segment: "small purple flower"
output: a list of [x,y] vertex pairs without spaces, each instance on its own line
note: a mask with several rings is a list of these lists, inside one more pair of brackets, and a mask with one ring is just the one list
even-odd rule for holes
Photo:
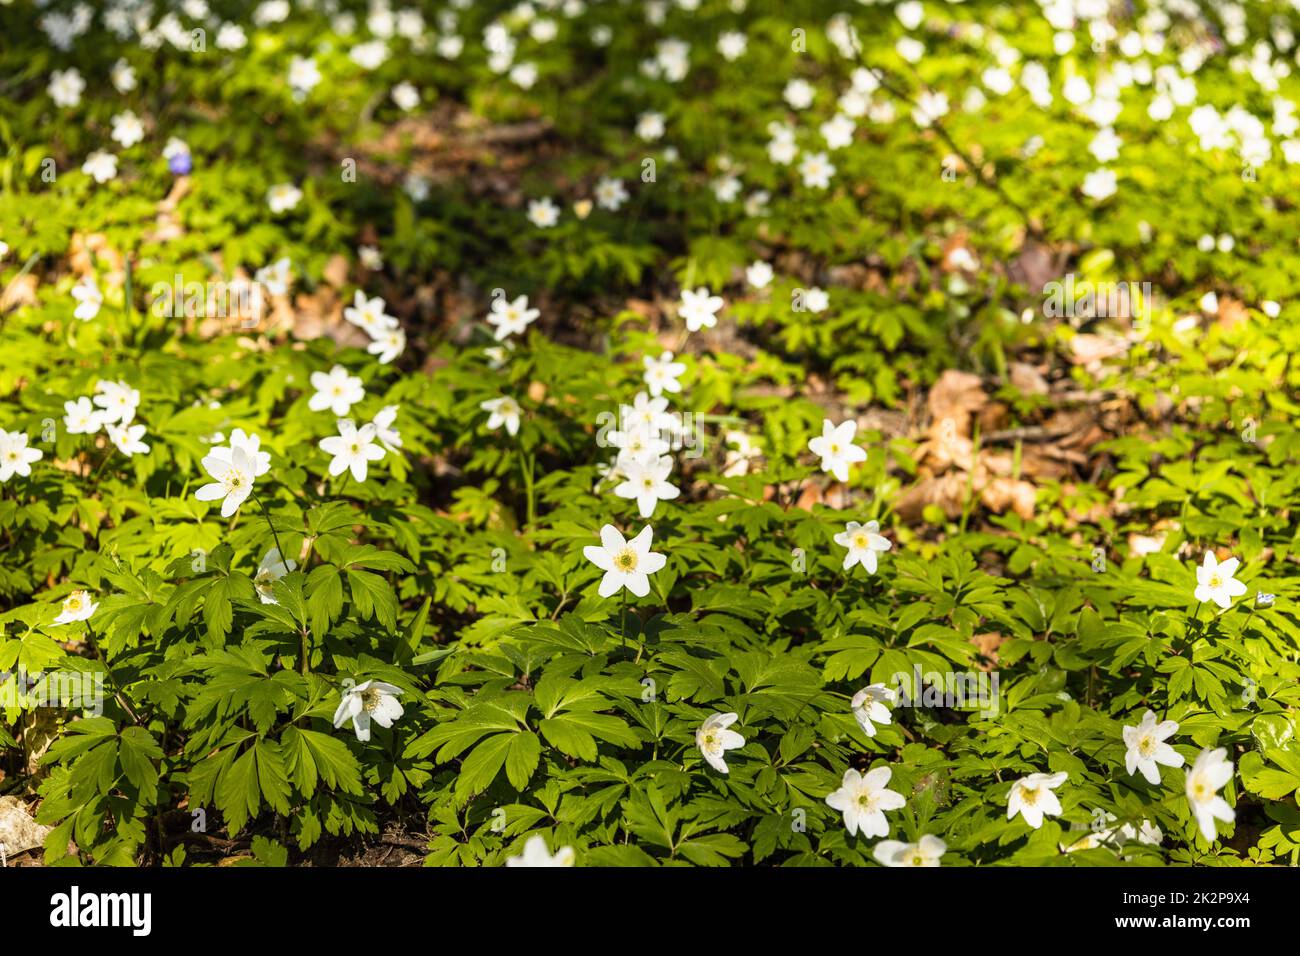
[[163,151],[163,155],[167,159],[169,170],[175,175],[188,175],[192,169],[192,157],[187,145],[183,140],[173,137],[168,142]]

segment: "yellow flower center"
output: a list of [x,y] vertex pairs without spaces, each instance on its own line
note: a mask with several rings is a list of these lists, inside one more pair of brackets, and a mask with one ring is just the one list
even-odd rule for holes
[[630,548],[625,548],[616,555],[614,562],[616,567],[625,572],[631,572],[637,567],[638,561],[636,552]]

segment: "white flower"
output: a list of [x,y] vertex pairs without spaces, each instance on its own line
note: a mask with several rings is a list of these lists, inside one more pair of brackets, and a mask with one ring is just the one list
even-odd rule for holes
[[406,345],[406,334],[399,328],[394,328],[378,333],[367,347],[367,352],[378,357],[380,364],[388,364],[403,353]]
[[71,290],[71,294],[78,303],[74,311],[74,317],[83,321],[88,321],[94,318],[99,312],[103,302],[103,297],[93,277],[87,276]]
[[97,150],[88,155],[82,166],[82,172],[92,177],[97,183],[102,184],[116,177],[117,173],[117,156],[103,150]]
[[110,77],[114,86],[119,92],[124,94],[133,91],[137,85],[137,80],[133,67],[123,58],[119,58],[115,63],[111,71]]
[[398,429],[392,427],[400,408],[398,405],[390,405],[382,408],[374,417],[372,423],[376,430],[375,437],[387,450],[394,453],[403,446]]
[[364,244],[358,247],[358,258],[362,266],[370,271],[379,271],[383,269],[383,260],[381,252],[376,246]]
[[834,150],[845,148],[852,143],[856,125],[851,118],[842,113],[837,113],[832,119],[822,124],[819,130],[829,149]]
[[598,205],[603,209],[617,211],[624,202],[629,198],[625,187],[621,179],[605,177],[599,180],[595,188],[594,195]]
[[1190,807],[1204,838],[1212,843],[1217,837],[1215,820],[1230,823],[1235,820],[1235,811],[1217,791],[1226,785],[1233,775],[1233,763],[1226,758],[1227,752],[1225,748],[1202,750],[1186,777],[1186,793]]
[[385,454],[384,449],[376,443],[377,429],[373,423],[364,424],[359,430],[350,419],[341,419],[338,423],[339,435],[326,437],[320,441],[319,448],[333,457],[328,468],[330,476],[337,476],[349,470],[356,481],[365,482],[367,475],[368,462],[381,460]]
[[823,189],[828,187],[830,180],[836,170],[835,166],[829,162],[825,152],[805,154],[799,168],[805,187]]
[[866,569],[868,574],[874,574],[877,569],[877,554],[890,550],[892,543],[879,534],[879,524],[875,521],[870,521],[864,525],[851,521],[846,524],[846,530],[834,536],[834,542],[848,549],[843,561],[843,570],[847,571],[859,563]]
[[0,428],[0,483],[4,482],[16,474],[22,477],[28,477],[31,473],[30,465],[42,458],[42,452],[38,449],[28,447],[28,436],[21,432],[7,432]]
[[733,175],[728,174],[721,177],[713,182],[712,187],[719,202],[729,203],[735,200],[739,193],[742,186],[741,181]]
[[667,480],[672,471],[672,459],[667,456],[658,457],[646,456],[620,461],[620,470],[626,479],[614,489],[614,494],[622,498],[636,500],[641,518],[648,518],[652,516],[659,500],[672,500],[679,496],[680,490]]
[[63,420],[68,434],[95,434],[103,425],[102,412],[95,410],[89,397],[82,396],[75,401],[64,401],[65,415]]
[[521,855],[507,858],[505,866],[510,867],[573,867],[575,862],[575,850],[570,846],[560,847],[554,855],[550,854],[544,837],[537,833],[529,838]]
[[273,594],[273,583],[297,568],[297,563],[293,559],[283,560],[278,547],[273,547],[266,554],[260,563],[258,570],[254,579],[254,585],[262,604],[279,604]]
[[850,465],[866,460],[867,454],[864,449],[853,444],[857,426],[855,421],[848,420],[835,427],[829,419],[823,421],[823,433],[809,441],[809,449],[821,458],[821,470],[832,474],[841,483],[848,483]]
[[685,372],[686,366],[682,363],[674,361],[674,352],[664,351],[658,359],[651,356],[643,356],[644,372],[644,382],[651,396],[660,397],[664,392],[679,393],[683,390],[678,378]]
[[429,178],[418,173],[412,172],[405,177],[403,187],[410,198],[415,202],[422,202],[429,197],[431,183]]
[[670,82],[678,82],[686,76],[689,70],[689,44],[674,38],[670,38],[658,42],[656,53],[656,60],[666,80]]
[[1164,741],[1178,730],[1179,724],[1173,721],[1156,722],[1156,714],[1148,709],[1137,726],[1122,726],[1122,737],[1127,747],[1126,768],[1130,776],[1139,770],[1149,783],[1157,786],[1161,780],[1158,764],[1174,767],[1182,767],[1185,759]]
[[1062,93],[1065,99],[1073,105],[1081,105],[1090,101],[1094,95],[1091,86],[1085,77],[1075,74],[1067,78],[1063,86]]
[[346,720],[351,719],[358,741],[365,743],[370,740],[370,725],[372,721],[387,729],[405,713],[396,696],[402,693],[401,689],[391,684],[371,680],[349,688],[344,694],[334,716],[334,727],[341,727]]
[[535,20],[531,25],[529,31],[531,37],[539,43],[543,44],[548,43],[555,38],[558,32],[558,26],[554,20],[547,18]]
[[199,501],[212,501],[223,499],[221,517],[227,518],[234,514],[252,492],[254,481],[254,467],[242,446],[231,449],[229,453],[221,455],[211,453],[202,460],[202,465],[213,481],[196,489],[195,496]]
[[83,590],[73,590],[64,601],[60,614],[54,619],[53,624],[65,624],[88,620],[98,608],[98,603],[91,601],[88,593]]
[[657,431],[643,424],[635,424],[625,430],[615,430],[608,433],[607,439],[610,444],[620,450],[617,459],[618,464],[640,457],[666,455],[670,450],[670,445]]
[[900,809],[907,802],[902,795],[886,788],[893,772],[890,767],[876,767],[864,775],[853,769],[846,770],[843,776],[841,787],[826,797],[827,805],[843,814],[843,821],[851,836],[860,832],[863,837],[888,836],[889,826],[884,811]]
[[118,143],[125,149],[139,143],[144,137],[144,126],[134,112],[129,109],[111,118],[112,129],[111,138]]
[[227,50],[235,50],[242,49],[247,43],[246,35],[242,27],[233,23],[223,23],[218,31],[215,42],[218,49]]
[[514,398],[507,396],[480,402],[480,408],[490,413],[486,428],[494,431],[504,425],[508,433],[512,436],[517,435],[520,425],[521,408]]
[[302,191],[290,182],[273,185],[268,191],[267,198],[268,205],[273,214],[278,214],[294,209],[302,199]]
[[922,42],[911,37],[903,37],[896,42],[895,49],[899,56],[910,63],[917,63],[925,54],[925,47]]
[[129,457],[135,454],[147,454],[151,447],[142,440],[147,428],[144,424],[105,424],[105,431],[109,438],[121,453]]
[[281,296],[286,294],[291,280],[291,260],[287,257],[282,257],[271,264],[260,268],[255,275],[256,282],[266,287],[267,291],[272,295]]
[[829,294],[824,290],[819,287],[812,287],[805,291],[803,299],[803,304],[806,310],[815,314],[825,311],[829,306]]
[[785,100],[793,109],[800,110],[805,109],[811,105],[816,93],[814,87],[806,80],[802,78],[795,78],[788,81],[784,89],[783,95]]
[[360,377],[351,376],[343,366],[335,365],[329,373],[315,372],[310,376],[310,382],[316,392],[309,401],[309,408],[313,411],[329,410],[337,417],[347,416],[351,406],[363,400],[365,392]]
[[260,439],[258,435],[245,433],[242,428],[236,427],[231,433],[229,447],[212,447],[209,452],[209,457],[218,460],[233,463],[233,456],[236,449],[242,450],[255,478],[265,475],[270,469],[271,454],[260,449]]
[[724,434],[725,441],[735,449],[735,457],[726,464],[723,473],[725,477],[739,477],[748,473],[750,460],[760,457],[761,452],[749,435],[742,431],[731,430]]
[[620,405],[620,426],[625,431],[631,431],[639,427],[647,429],[652,433],[672,432],[677,422],[672,413],[668,411],[668,400],[663,397],[651,398],[646,392],[638,392],[634,398],[633,405]]
[[597,590],[601,597],[609,597],[626,586],[633,595],[644,598],[649,592],[648,575],[656,572],[666,565],[666,555],[650,551],[653,529],[648,525],[635,537],[628,542],[613,525],[605,524],[600,531],[601,546],[585,546],[582,554],[605,573]]
[[288,82],[291,88],[303,94],[310,92],[321,80],[321,75],[314,58],[296,56],[291,60],[288,78]]
[[1240,562],[1233,556],[1220,564],[1214,552],[1210,551],[1205,554],[1202,566],[1196,569],[1197,581],[1194,597],[1199,602],[1210,600],[1222,609],[1230,608],[1233,598],[1246,594],[1247,586],[1242,582],[1235,580],[1234,575]]
[[1106,127],[1099,131],[1091,141],[1088,148],[1097,162],[1102,163],[1111,162],[1118,158],[1122,141],[1115,133],[1114,128]]
[[895,692],[878,682],[861,689],[852,698],[851,709],[858,724],[868,737],[874,737],[877,729],[874,724],[888,724],[892,722],[892,715],[886,703],[892,704],[896,697]]
[[64,70],[53,70],[47,91],[56,105],[60,107],[76,107],[80,102],[82,93],[85,88],[85,82],[76,68],[71,68]]
[[915,108],[912,114],[913,121],[921,128],[929,128],[935,120],[942,118],[949,112],[950,106],[947,95],[940,92],[925,90],[918,95]]
[[349,58],[364,69],[371,70],[376,69],[386,61],[389,55],[387,44],[382,40],[377,39],[357,45],[349,51]]
[[745,34],[737,31],[726,31],[719,35],[717,49],[720,55],[728,62],[733,62],[745,53],[747,46],[747,38]]
[[530,201],[527,214],[530,221],[539,228],[550,228],[555,226],[558,221],[559,210],[549,196],[542,199]]
[[398,327],[398,320],[385,312],[386,303],[382,297],[367,298],[361,290],[357,290],[354,296],[354,304],[343,309],[344,319],[363,329],[373,338],[377,338],[380,334]]
[[773,139],[768,143],[767,150],[769,158],[773,163],[780,165],[790,165],[798,154],[798,147],[795,141],[793,130],[780,124],[775,124],[777,131],[773,133]]
[[713,328],[717,322],[716,314],[724,305],[722,297],[713,295],[706,287],[700,287],[694,291],[687,289],[682,290],[682,298],[679,307],[679,314],[685,322],[689,332],[696,332],[703,328]]
[[256,26],[266,26],[285,21],[289,16],[291,11],[288,0],[264,0],[253,10],[252,19]]
[[538,77],[538,69],[535,63],[526,62],[514,65],[509,72],[509,79],[522,89],[527,90],[534,86]]
[[104,409],[102,417],[104,423],[128,423],[133,419],[140,400],[140,392],[121,381],[114,382],[98,380],[95,387],[94,403]]
[[635,130],[637,137],[647,141],[654,141],[660,139],[664,135],[665,129],[664,118],[662,114],[655,112],[647,112],[640,115]]
[[942,855],[946,852],[946,843],[937,837],[924,834],[916,844],[889,840],[882,841],[873,848],[873,857],[885,867],[940,867]]
[[391,96],[395,104],[404,111],[408,112],[416,108],[420,102],[420,95],[418,89],[409,82],[403,81],[392,88]]
[[1041,826],[1045,816],[1058,816],[1062,811],[1060,802],[1053,790],[1066,781],[1069,775],[1063,771],[1053,774],[1034,773],[1018,780],[1012,786],[1008,795],[1007,820],[1012,819],[1019,812],[1031,828],[1037,829]]
[[756,289],[763,289],[773,280],[774,272],[770,264],[759,259],[746,268],[746,278],[750,285]]
[[909,30],[915,30],[922,22],[924,18],[924,8],[922,3],[917,0],[906,0],[895,7],[895,14],[903,26]]
[[503,295],[493,300],[490,312],[486,318],[488,324],[495,326],[495,339],[501,341],[512,335],[522,335],[530,324],[539,317],[540,311],[535,308],[529,308],[528,296],[522,295],[508,302]]
[[1102,168],[1089,173],[1085,178],[1081,189],[1084,195],[1097,201],[1102,201],[1111,196],[1117,191],[1117,177],[1113,170]]
[[725,774],[729,772],[725,759],[726,751],[742,748],[746,741],[740,734],[728,728],[738,719],[737,713],[714,713],[706,719],[696,733],[696,744],[708,764],[719,772]]

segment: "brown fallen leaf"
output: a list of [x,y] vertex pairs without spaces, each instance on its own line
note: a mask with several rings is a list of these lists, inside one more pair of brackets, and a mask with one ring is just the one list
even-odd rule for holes
[[1089,333],[1079,333],[1070,339],[1070,360],[1075,364],[1091,368],[1099,366],[1102,361],[1124,354],[1129,350],[1129,344],[1125,339]]
[[1049,391],[1048,383],[1037,367],[1024,362],[1014,362],[1010,364],[1009,373],[1010,383],[1023,395],[1046,395]]
[[995,513],[1004,513],[1008,510],[1014,510],[1022,519],[1030,520],[1034,517],[1035,509],[1036,490],[1034,485],[1026,481],[1003,477],[994,477],[979,489],[981,503]]
[[928,406],[932,420],[931,433],[935,433],[935,428],[942,428],[942,421],[951,420],[958,435],[969,435],[972,416],[984,407],[988,399],[979,377],[972,374],[951,369],[944,372],[932,388],[928,398]]

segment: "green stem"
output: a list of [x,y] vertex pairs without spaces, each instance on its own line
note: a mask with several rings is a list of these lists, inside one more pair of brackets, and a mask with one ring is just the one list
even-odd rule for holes
[[250,491],[251,495],[261,510],[270,529],[282,562],[284,562],[288,556],[282,547],[279,538],[268,511],[258,495],[254,491]]
[[621,596],[620,611],[620,633],[622,649],[625,654],[627,649],[626,638],[626,620],[627,598],[627,589],[625,585],[620,591]]
[[535,457],[530,454],[520,458],[521,471],[525,485],[527,525],[531,528],[535,523],[536,514],[534,485],[535,467]]
[[140,719],[128,702],[114,673],[94,640],[93,630],[87,620],[87,641],[96,658],[104,668],[114,692],[115,699],[135,724],[139,725]]

